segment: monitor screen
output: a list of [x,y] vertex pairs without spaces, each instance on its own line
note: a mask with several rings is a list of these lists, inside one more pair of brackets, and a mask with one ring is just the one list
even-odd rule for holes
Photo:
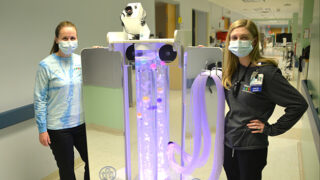
[[292,33],[278,33],[276,36],[276,42],[279,43],[283,43],[283,38],[286,38],[287,43],[288,42],[292,42]]

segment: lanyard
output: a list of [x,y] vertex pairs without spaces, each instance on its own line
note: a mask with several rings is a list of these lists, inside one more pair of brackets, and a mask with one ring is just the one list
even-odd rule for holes
[[233,88],[233,96],[236,98],[238,94],[240,89],[241,83],[243,80],[245,76],[247,71],[249,68],[251,64],[251,61],[250,64],[246,67],[245,71],[240,80],[238,79],[239,77],[239,72],[240,74],[239,70],[238,72],[237,81],[234,83]]

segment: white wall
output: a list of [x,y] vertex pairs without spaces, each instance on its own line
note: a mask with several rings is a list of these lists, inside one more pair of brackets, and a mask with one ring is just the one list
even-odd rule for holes
[[121,24],[119,18],[121,11],[125,6],[125,2],[116,0],[100,1],[102,0],[90,1],[65,0],[47,1],[28,0],[30,1],[3,0],[0,6],[0,41],[1,45],[0,52],[0,108],[0,112],[2,112],[25,105],[33,103],[33,95],[34,79],[38,62],[48,55],[54,38],[54,30],[57,24],[63,20],[69,20],[75,23],[78,29],[79,43],[79,49],[75,52],[80,53],[81,49],[96,44],[105,45],[105,36],[108,31],[122,31]]
[[[209,12],[211,3],[206,0],[196,0],[198,1],[192,0],[174,0],[180,4],[180,15],[182,18],[182,22],[181,29],[191,30],[192,28],[192,9],[210,13]],[[209,26],[210,28],[210,25]]]
[[248,18],[246,16],[233,11],[231,11],[231,14],[230,19],[231,23],[239,19],[243,19]]
[[57,169],[56,163],[49,147],[45,147],[40,144],[38,140],[38,132],[36,127],[34,124],[35,119],[32,119],[7,128],[0,131],[0,173],[0,180],[31,180],[40,179],[48,175]]
[[222,23],[221,19],[223,15],[223,9],[222,7],[215,4],[211,4],[210,9],[211,7],[211,15],[210,17],[211,25],[215,30],[216,31],[217,31],[224,28],[224,24]]
[[222,19],[222,17],[226,17],[230,18],[231,23],[239,19],[246,18],[247,18],[246,16],[230,10],[224,7],[219,6],[214,3],[211,3],[210,7],[210,11],[211,17],[210,15],[211,28],[212,26],[215,30],[216,31],[220,30],[224,30],[224,22]]

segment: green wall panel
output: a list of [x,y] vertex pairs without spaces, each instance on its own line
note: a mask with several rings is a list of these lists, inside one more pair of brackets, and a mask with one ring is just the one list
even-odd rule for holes
[[123,116],[124,118],[123,103],[123,93],[122,89],[107,88],[103,87],[95,86],[84,86],[83,88],[84,100],[85,120],[87,124],[91,124],[104,126],[110,128],[118,130],[124,130],[124,123]]
[[298,30],[298,13],[293,13],[292,28],[292,37],[293,43],[296,43]]
[[[311,24],[310,25],[311,38],[310,45],[310,56],[309,60],[308,79],[308,84],[310,89],[309,89],[313,96],[312,96],[315,107],[318,108],[320,107],[320,70],[319,72],[320,66],[320,54],[319,50],[320,44],[320,19],[319,15],[320,5],[319,0],[314,0],[314,6],[313,20]],[[319,110],[318,113],[319,115]]]
[[313,17],[314,0],[304,0],[303,14],[302,29],[302,43],[302,48],[304,48],[309,45],[310,45],[310,38],[305,38],[304,35],[306,29],[308,29],[310,33],[310,25],[312,21]]

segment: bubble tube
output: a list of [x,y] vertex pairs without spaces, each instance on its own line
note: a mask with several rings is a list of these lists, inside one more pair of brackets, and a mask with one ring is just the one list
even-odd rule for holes
[[[191,90],[191,97],[192,114],[194,130],[192,133],[194,139],[193,143],[193,152],[192,156],[185,152],[181,152],[181,148],[178,144],[173,142],[169,142],[167,148],[167,155],[171,168],[177,172],[184,175],[191,174],[197,168],[199,168],[205,165],[210,155],[211,147],[211,135],[209,126],[207,118],[205,98],[205,90],[207,78],[210,77],[214,80],[216,85],[218,98],[217,117],[216,132],[214,148],[214,152],[213,167],[209,179],[212,180],[218,180],[221,172],[223,163],[224,155],[224,120],[225,100],[224,89],[222,85],[221,81],[217,74],[221,76],[221,72],[216,70],[206,71],[198,75],[192,85]],[[176,153],[181,155],[185,165],[183,166],[179,165],[175,160],[174,155]],[[203,135],[203,151],[200,157],[201,143],[201,130]]]

